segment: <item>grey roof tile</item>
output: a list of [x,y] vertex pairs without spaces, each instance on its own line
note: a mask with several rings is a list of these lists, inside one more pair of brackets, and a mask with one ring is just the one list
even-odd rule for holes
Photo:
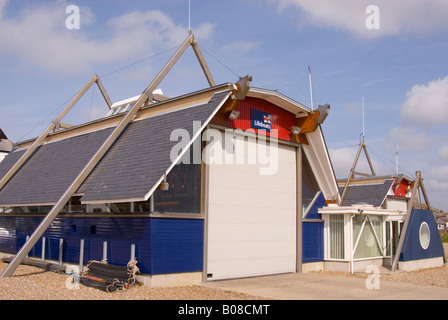
[[[39,147],[36,151],[3,188],[0,192],[0,205],[5,206],[11,206],[21,204],[44,204],[55,203],[70,185],[96,151],[105,140],[113,128],[103,129],[103,130],[81,135],[63,140],[46,144]],[[0,165],[0,177],[3,177],[7,172],[20,157],[24,151],[10,153]]]
[[[367,184],[351,185],[349,186],[345,197],[343,201],[342,206],[352,206],[352,205],[364,203],[372,205],[375,207],[380,207],[384,201],[386,197],[388,192],[392,186],[394,182],[394,180],[387,179],[383,183],[371,184]],[[342,194],[344,190],[344,187],[340,187],[340,194]]]
[[[225,91],[215,94],[209,102],[201,105],[176,110],[133,122],[124,131],[78,190],[79,194],[84,192],[83,201],[103,201],[136,198],[143,198],[168,168],[171,164],[170,154],[171,148],[179,142],[170,140],[171,132],[176,129],[185,129],[193,137],[193,121],[199,121],[203,124],[220,105],[229,92]],[[39,147],[26,163],[11,179],[0,192],[0,206],[9,206],[31,204],[48,204],[55,203],[71,184],[87,163],[114,129],[108,128],[97,131],[46,144]],[[0,165],[0,178],[4,176],[23,153],[23,151],[10,153]]]
[[188,131],[190,137],[193,137],[193,121],[200,121],[202,125],[218,107],[228,92],[226,91],[215,95],[209,102],[198,106],[181,109],[134,122],[130,125],[97,166],[94,171],[86,180],[79,191],[85,193],[81,200],[86,202],[115,200],[123,200],[135,198],[143,199],[149,191],[163,175],[171,164],[170,154],[171,150],[179,141],[170,141],[171,132],[176,129],[184,129]]

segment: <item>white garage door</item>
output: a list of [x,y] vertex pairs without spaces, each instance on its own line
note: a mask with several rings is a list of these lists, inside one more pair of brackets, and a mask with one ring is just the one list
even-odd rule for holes
[[[241,150],[244,145],[245,155],[245,164],[227,164],[223,163],[209,164],[208,232],[207,253],[207,275],[209,280],[214,280],[291,272],[295,272],[296,266],[296,152],[294,147],[278,145],[274,150],[268,145],[265,150],[267,155],[273,155],[277,149],[279,158],[271,157],[272,163],[266,162],[267,158],[261,159],[257,156],[257,164],[249,164],[248,156],[257,153],[257,142],[246,139],[237,149]],[[271,172],[262,176],[260,169],[269,167]],[[223,149],[223,158],[230,159],[229,155]]]

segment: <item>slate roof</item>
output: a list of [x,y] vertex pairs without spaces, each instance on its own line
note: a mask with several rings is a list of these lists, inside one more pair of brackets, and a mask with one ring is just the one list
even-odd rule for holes
[[[33,155],[19,170],[5,186],[0,192],[0,205],[6,206],[34,204],[50,204],[55,203],[69,186],[112,131],[112,127],[103,130],[70,138],[40,146]],[[11,152],[0,164],[0,177],[3,177],[25,151]]]
[[229,91],[216,94],[208,103],[194,107],[179,110],[141,120],[132,123],[101,161],[79,190],[81,193],[85,193],[81,200],[85,202],[139,198],[144,201],[145,196],[171,164],[170,154],[171,150],[179,141],[170,141],[171,132],[177,129],[184,129],[188,131],[190,137],[193,137],[193,121],[199,121],[203,125],[214,111],[222,103]]
[[[186,129],[191,137],[193,136],[193,121],[200,121],[202,125],[206,124],[218,110],[230,94],[229,91],[217,92],[207,103],[183,108],[163,113],[130,123],[82,185],[77,193],[84,193],[80,201],[95,202],[124,201],[128,199],[143,199],[168,168],[171,164],[170,153],[173,146],[180,141],[170,141],[171,132],[176,129]],[[86,164],[107,138],[114,128],[108,128],[46,144],[40,147],[25,164],[0,191],[0,206],[8,206],[38,204],[54,204],[70,185]],[[0,165],[0,178],[4,176],[7,172],[19,158],[24,151],[10,153]]]
[[[341,205],[342,206],[351,206],[357,204],[368,204],[378,208],[382,205],[386,197],[394,182],[394,179],[388,179],[381,183],[361,184],[349,186],[345,197]],[[339,186],[340,194],[342,194],[344,190],[344,186]]]

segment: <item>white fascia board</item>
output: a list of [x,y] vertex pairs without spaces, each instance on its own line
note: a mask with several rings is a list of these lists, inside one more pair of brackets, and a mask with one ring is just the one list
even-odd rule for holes
[[322,134],[320,125],[315,132],[307,133],[306,136],[309,142],[309,145],[303,145],[304,150],[320,188],[323,193],[326,200],[333,200],[340,201],[340,196],[339,191],[333,167],[329,155],[327,147]]
[[384,209],[380,209],[369,206],[329,206],[318,209],[319,214],[342,214],[365,215],[371,215],[392,216],[406,216],[401,211],[389,210]]
[[119,203],[139,202],[143,202],[148,200],[143,197],[139,198],[135,197],[135,198],[115,199],[100,200],[84,201],[80,202],[84,205],[100,205],[112,203],[116,204]]
[[36,207],[49,206],[53,206],[57,203],[29,203],[27,204],[1,204],[0,207]]
[[249,91],[247,95],[248,97],[259,98],[265,100],[274,104],[281,108],[286,110],[294,114],[298,117],[308,116],[311,111],[311,109],[300,103],[278,92],[279,91],[265,89],[257,88],[252,87]]

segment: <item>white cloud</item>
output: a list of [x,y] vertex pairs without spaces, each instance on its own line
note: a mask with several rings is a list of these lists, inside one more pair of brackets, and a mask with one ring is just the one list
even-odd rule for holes
[[347,147],[343,148],[329,149],[329,153],[331,158],[334,170],[337,178],[343,178],[348,176],[351,167],[354,161],[356,153],[356,149]]
[[[344,147],[342,148],[337,148],[329,149],[329,152],[335,173],[338,179],[341,178],[347,178],[354,163],[356,156],[359,147]],[[365,153],[362,151],[359,158],[356,166],[355,171],[363,173],[370,174],[371,172]],[[370,160],[376,174],[381,175],[391,173],[390,168],[385,167],[383,164],[375,160],[369,152],[368,152]]]
[[429,200],[431,205],[448,212],[448,199],[446,195],[448,192],[448,165],[442,163],[437,166],[431,168],[423,172],[422,173],[424,180],[425,188],[427,189],[428,193]]
[[[68,30],[65,25],[65,20],[70,16],[64,12],[69,2],[63,1],[55,1],[38,5],[32,4],[13,17],[8,16],[7,7],[8,0],[0,0],[0,56],[14,57],[23,68],[33,67],[59,74],[78,74],[86,72],[96,65],[111,62],[117,63],[121,58],[128,61],[150,55],[174,46],[180,45],[187,35],[187,30],[185,26],[175,24],[171,18],[162,12],[155,10],[130,12],[109,20],[107,25],[108,29],[107,35],[95,38],[90,27],[95,21],[94,13],[87,7],[80,7],[81,28],[77,30]],[[197,37],[206,38],[210,37],[214,29],[214,25],[210,23],[202,23],[196,30]]]
[[445,146],[440,147],[437,153],[441,160],[446,161],[448,161],[448,145],[443,145]]
[[247,41],[240,40],[223,46],[221,50],[226,54],[232,54],[234,55],[240,53],[246,53],[255,49],[261,45],[261,42]]
[[[280,11],[285,10],[291,6],[299,9],[305,15],[299,17],[301,27],[303,27],[309,24],[320,27],[327,27],[341,29],[362,37],[372,37],[398,35],[405,33],[424,35],[436,31],[444,32],[448,24],[446,17],[446,13],[448,10],[448,1],[438,0],[377,0],[373,1],[367,0],[345,0],[341,1],[329,0],[267,0],[277,5]],[[370,14],[366,12],[366,8],[372,4],[376,5],[380,11],[380,30],[368,30],[365,25],[366,21]]]
[[425,85],[418,84],[413,86],[412,89],[407,92],[405,101],[401,107],[401,116],[402,124],[391,129],[385,137],[384,147],[392,151],[395,147],[395,145],[398,141],[401,149],[408,151],[416,151],[416,152],[429,150],[429,149],[437,146],[439,155],[446,155],[448,160],[448,146],[443,147],[439,145],[447,140],[443,136],[443,129],[448,120],[448,75],[447,77],[429,82]]
[[430,127],[436,125],[448,123],[448,75],[445,78],[432,81],[425,85],[417,84],[406,94],[406,100],[402,107],[401,114],[404,121],[408,124],[418,124]]
[[401,108],[401,125],[393,128],[387,133],[384,139],[384,147],[388,150],[393,151],[398,141],[400,148],[400,163],[405,162],[406,169],[411,171],[416,170],[422,171],[430,199],[434,199],[433,205],[445,210],[448,206],[448,200],[445,195],[448,191],[448,167],[446,163],[448,159],[448,146],[444,127],[448,120],[448,112],[446,107],[448,103],[448,77],[431,81],[426,84],[418,84],[414,86],[407,92],[405,101]]
[[396,150],[396,144],[399,143],[400,150],[405,151],[409,151],[418,152],[427,150],[433,146],[440,141],[439,136],[429,136],[427,132],[415,129],[415,128],[405,126],[401,127],[395,127],[390,130],[385,137],[384,141],[384,145],[387,150]]

